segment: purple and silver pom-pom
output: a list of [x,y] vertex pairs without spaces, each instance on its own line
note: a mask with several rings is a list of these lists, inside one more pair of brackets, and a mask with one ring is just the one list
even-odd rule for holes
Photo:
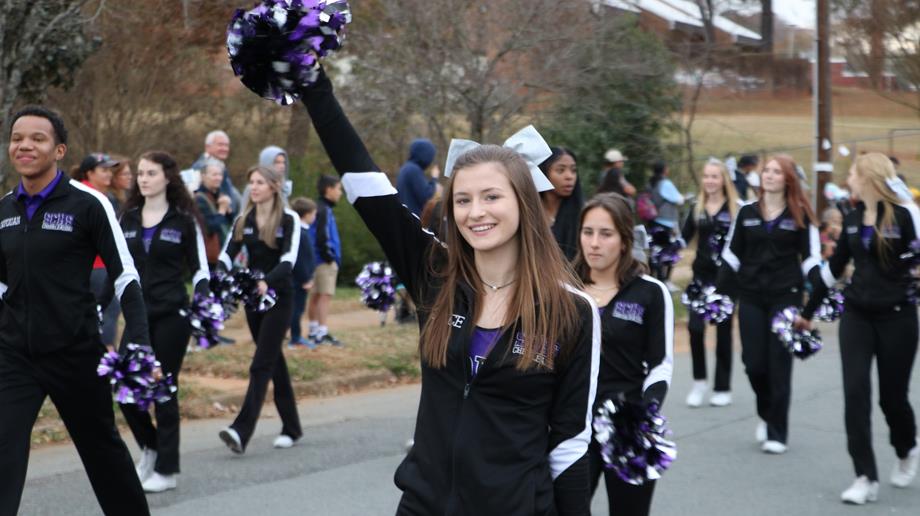
[[719,324],[732,316],[734,309],[734,304],[730,297],[717,293],[715,285],[705,285],[697,280],[693,280],[681,296],[681,301],[689,310],[698,315],[705,321],[714,324]]
[[[651,230],[650,238],[652,243],[650,249],[649,265],[653,267],[672,266],[679,262],[681,257],[679,251],[687,246],[683,239],[674,236],[668,229],[658,226],[654,226]],[[655,243],[659,239],[655,237],[664,232],[668,233],[668,243],[663,245]]]
[[676,443],[666,438],[670,433],[656,403],[636,403],[619,399],[611,400],[607,399],[601,406],[593,421],[594,437],[601,447],[601,454],[607,469],[612,469],[622,481],[635,485],[642,485],[647,481],[659,479],[662,472],[667,469],[677,456]]
[[795,307],[787,307],[777,313],[772,322],[771,328],[772,332],[776,335],[789,352],[798,358],[805,359],[821,350],[823,346],[822,340],[817,329],[810,330],[796,330],[794,327],[795,318],[799,315],[799,310]]
[[120,404],[136,404],[140,410],[145,410],[153,403],[164,403],[172,398],[177,389],[171,374],[167,374],[157,381],[154,376],[154,370],[160,367],[160,363],[156,359],[151,347],[133,343],[127,343],[125,354],[120,354],[114,351],[107,352],[102,358],[97,368],[97,374],[104,377],[108,377],[114,393],[116,401]]
[[361,300],[368,308],[382,312],[387,312],[396,300],[396,286],[398,282],[391,268],[384,262],[370,262],[364,266],[355,281],[361,290]]
[[815,312],[815,317],[822,321],[828,322],[832,322],[839,319],[844,309],[844,298],[841,290],[834,288],[829,290],[828,294],[823,298],[820,305]]
[[207,349],[219,345],[219,332],[224,329],[223,321],[227,319],[221,302],[214,294],[204,295],[196,293],[189,308],[180,310],[181,315],[188,318],[194,341],[200,348]]
[[234,275],[220,270],[216,270],[211,273],[210,288],[212,293],[222,305],[226,320],[228,318],[237,311],[239,305],[244,298],[244,294]]
[[276,304],[277,300],[277,296],[274,290],[270,288],[264,294],[260,294],[258,288],[258,283],[265,280],[265,275],[261,271],[244,268],[238,268],[233,270],[233,274],[242,295],[241,301],[243,302],[246,308],[252,311],[263,312],[268,310]]
[[722,262],[721,256],[726,240],[727,235],[730,228],[730,224],[718,223],[714,226],[713,232],[710,235],[707,243],[710,250],[710,255],[715,263],[720,266]]
[[299,96],[300,90],[316,81],[319,73],[319,59],[342,47],[346,24],[351,23],[351,12],[347,0],[263,0],[248,12],[241,9],[236,11],[229,25],[227,35],[227,47],[232,69],[246,87],[263,97],[282,105],[292,104]]

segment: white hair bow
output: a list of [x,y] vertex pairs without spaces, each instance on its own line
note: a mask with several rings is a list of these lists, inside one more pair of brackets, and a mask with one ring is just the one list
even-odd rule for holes
[[887,186],[893,191],[902,202],[909,202],[913,201],[913,197],[908,187],[900,177],[888,177],[886,181]]
[[[531,176],[538,191],[541,192],[554,189],[551,183],[539,168],[540,164],[552,155],[551,149],[533,125],[529,125],[507,139],[502,146],[518,153],[526,162],[531,172]],[[446,178],[452,174],[456,161],[460,156],[482,145],[474,141],[462,139],[452,139],[448,151],[444,174]]]

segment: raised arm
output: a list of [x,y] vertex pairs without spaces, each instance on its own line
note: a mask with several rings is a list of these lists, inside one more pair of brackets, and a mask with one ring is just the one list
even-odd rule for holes
[[422,297],[421,290],[431,284],[426,260],[429,248],[436,240],[430,232],[423,230],[419,219],[401,204],[397,196],[397,192],[386,175],[380,172],[334,95],[332,85],[325,73],[321,72],[320,77],[314,85],[303,92],[303,99],[319,137],[334,167],[342,177],[342,182],[348,198],[380,244],[389,262],[415,302],[420,302]]

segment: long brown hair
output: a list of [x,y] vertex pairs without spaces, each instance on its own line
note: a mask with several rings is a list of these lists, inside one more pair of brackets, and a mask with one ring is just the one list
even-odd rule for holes
[[[161,165],[167,182],[166,191],[166,197],[168,204],[179,212],[191,217],[204,229],[204,222],[196,203],[191,196],[181,177],[178,164],[173,156],[164,151],[151,150],[143,153],[137,161],[145,160]],[[137,186],[136,176],[121,211],[126,212],[134,208],[143,208],[145,200]]]
[[[541,202],[525,161],[515,151],[494,145],[484,145],[462,155],[457,159],[443,195],[445,215],[442,238],[446,244],[446,250],[437,246],[433,252],[446,254],[446,266],[434,272],[443,280],[442,285],[430,309],[430,315],[421,332],[420,349],[422,359],[433,368],[445,367],[449,340],[452,330],[449,320],[454,310],[454,297],[460,283],[468,285],[475,293],[472,317],[476,321],[481,313],[481,301],[486,292],[475,265],[474,251],[461,235],[454,218],[453,191],[456,178],[465,168],[484,163],[494,163],[508,178],[519,206],[520,222],[516,234],[519,258],[513,290],[502,326],[523,334],[523,354],[518,358],[517,367],[521,371],[537,366],[552,369],[555,357],[551,345],[558,342],[561,357],[568,352],[571,339],[578,331],[578,318],[574,296],[566,287],[577,282],[566,265],[545,218]],[[545,357],[541,362],[535,360],[541,354]]]
[[[784,192],[786,204],[798,227],[804,229],[810,224],[817,224],[814,212],[799,182],[799,178],[796,172],[796,165],[793,159],[787,155],[780,154],[770,157],[764,162],[764,167],[771,161],[777,161],[783,174],[785,187]],[[765,194],[764,189],[760,187],[758,198],[762,218],[766,219],[765,207],[763,200]]]
[[[247,182],[254,173],[259,173],[271,187],[273,193],[272,208],[267,224],[259,228],[260,239],[270,248],[277,248],[277,230],[280,225],[284,211],[284,201],[282,195],[282,176],[272,168],[260,166],[253,166],[246,173]],[[250,201],[246,203],[246,207],[233,229],[233,241],[242,241],[245,222],[250,214],[256,208],[256,204]],[[295,234],[293,238],[299,238]]]
[[604,209],[611,218],[621,241],[621,255],[617,263],[615,274],[617,283],[620,288],[634,278],[647,272],[647,268],[645,264],[635,258],[632,252],[634,244],[633,217],[632,211],[626,198],[619,194],[609,192],[596,195],[586,203],[580,214],[578,230],[578,251],[573,264],[576,273],[583,283],[591,284],[590,268],[585,259],[580,236],[585,217],[588,212],[596,208]]

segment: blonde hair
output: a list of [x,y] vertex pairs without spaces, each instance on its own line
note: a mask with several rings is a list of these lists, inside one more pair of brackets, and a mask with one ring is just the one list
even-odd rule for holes
[[[269,248],[277,248],[277,231],[280,225],[284,211],[284,201],[282,195],[282,183],[281,175],[273,169],[260,166],[253,166],[246,173],[247,182],[255,172],[260,174],[267,182],[273,191],[272,206],[269,218],[266,224],[258,229],[260,238]],[[244,210],[233,229],[233,239],[238,242],[242,241],[245,222],[252,211],[256,209],[256,204],[248,201]],[[297,238],[296,234],[293,238]]]
[[887,184],[888,179],[897,179],[896,172],[890,158],[881,153],[875,152],[858,156],[855,160],[853,166],[856,173],[863,181],[865,186],[873,188],[876,192],[884,207],[883,212],[876,218],[875,231],[878,243],[879,258],[884,260],[886,256],[887,246],[885,239],[880,237],[884,231],[893,227],[895,222],[894,206],[912,202],[901,200],[893,190]]
[[[722,161],[712,158],[704,165],[701,176],[707,166],[714,166],[718,168],[721,174],[723,181],[723,193],[726,199],[732,220],[734,220],[739,208],[738,204],[738,195],[730,176],[729,172],[725,164]],[[703,216],[705,206],[709,199],[709,194],[702,189],[700,199],[694,207],[694,217],[698,219]]]

